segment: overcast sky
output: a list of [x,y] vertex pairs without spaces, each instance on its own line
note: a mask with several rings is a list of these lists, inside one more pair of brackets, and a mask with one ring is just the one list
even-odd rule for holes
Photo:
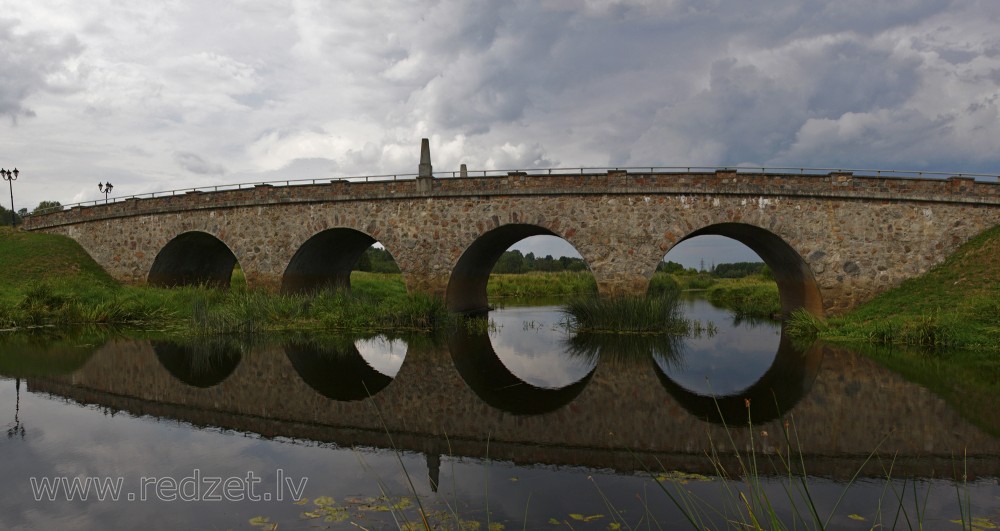
[[17,166],[22,173],[15,185],[15,206],[33,208],[42,199],[69,203],[97,198],[99,181],[112,181],[115,195],[248,181],[416,172],[420,137],[430,137],[435,172],[455,170],[463,161],[472,169],[652,165],[730,165],[889,168],[1000,173],[1000,1],[844,0],[831,1],[715,0],[368,1],[223,1],[0,0],[0,167]]

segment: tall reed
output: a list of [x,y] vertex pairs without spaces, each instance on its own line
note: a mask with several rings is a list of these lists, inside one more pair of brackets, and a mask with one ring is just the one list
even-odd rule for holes
[[648,334],[685,334],[688,329],[688,323],[681,315],[677,295],[649,297],[645,296],[618,295],[610,297],[600,297],[578,298],[570,301],[563,310],[569,319],[568,325],[571,332],[602,332]]

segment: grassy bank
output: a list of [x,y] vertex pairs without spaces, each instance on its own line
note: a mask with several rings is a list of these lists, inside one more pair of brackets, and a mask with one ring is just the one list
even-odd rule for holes
[[937,349],[953,348],[1000,352],[1000,226],[982,233],[962,246],[943,263],[922,276],[906,281],[842,317],[832,318],[818,330],[819,336],[829,340],[883,344],[912,345]]
[[781,308],[777,285],[772,279],[755,275],[742,278],[714,278],[707,274],[679,275],[661,272],[656,272],[650,280],[648,295],[657,296],[675,294],[681,291],[703,291],[714,305],[732,310],[738,317],[761,317],[768,318],[780,312]]
[[597,293],[596,281],[590,271],[578,272],[535,272],[519,274],[491,274],[487,286],[487,293],[490,298],[499,297],[547,297],[563,295],[580,295]]
[[713,304],[732,310],[738,317],[771,317],[781,313],[781,307],[777,285],[773,280],[766,280],[759,277],[746,277],[738,279],[720,279],[708,289],[708,298]]

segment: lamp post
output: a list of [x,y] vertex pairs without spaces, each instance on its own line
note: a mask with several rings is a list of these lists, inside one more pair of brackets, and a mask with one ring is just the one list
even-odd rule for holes
[[8,182],[10,190],[11,206],[11,221],[13,227],[16,223],[16,212],[14,206],[12,187],[12,181],[16,180],[20,172],[15,167],[12,171],[0,168],[0,176]]
[[100,191],[104,193],[105,197],[105,201],[107,205],[108,199],[108,194],[113,190],[113,185],[109,182],[103,184],[99,182],[98,186]]

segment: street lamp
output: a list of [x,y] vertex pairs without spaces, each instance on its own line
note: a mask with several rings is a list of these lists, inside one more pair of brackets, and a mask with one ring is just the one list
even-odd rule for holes
[[107,205],[108,199],[108,194],[113,190],[113,185],[109,182],[103,184],[99,182],[98,186],[100,191],[105,194],[105,201]]
[[11,204],[11,218],[12,226],[16,225],[16,213],[14,206],[12,188],[12,181],[16,180],[20,172],[16,168],[12,171],[0,168],[0,176],[2,176],[4,180],[8,181],[10,190]]

